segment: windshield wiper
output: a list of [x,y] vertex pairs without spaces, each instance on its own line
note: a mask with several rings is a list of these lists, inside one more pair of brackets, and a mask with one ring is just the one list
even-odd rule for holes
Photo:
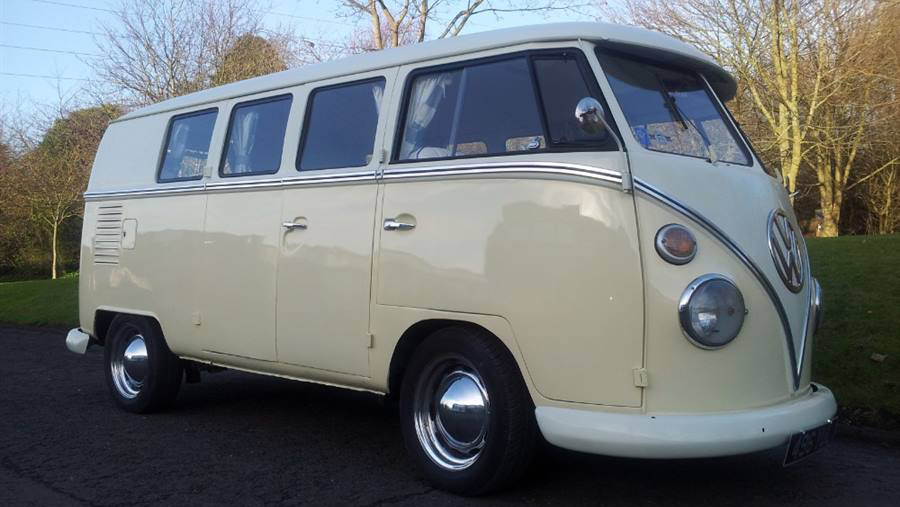
[[662,79],[657,75],[657,79],[660,85],[660,91],[673,119],[681,124],[684,130],[688,130],[688,125],[694,129],[701,139],[707,152],[707,161],[715,165],[718,159],[706,134],[685,115],[678,105],[675,97],[672,93],[665,85]]

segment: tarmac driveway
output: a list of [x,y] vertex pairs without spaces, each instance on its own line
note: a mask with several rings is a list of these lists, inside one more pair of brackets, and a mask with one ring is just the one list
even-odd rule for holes
[[433,490],[418,477],[405,457],[397,419],[372,395],[234,372],[205,375],[201,384],[185,385],[173,410],[143,417],[116,410],[103,383],[102,349],[94,347],[83,357],[66,351],[63,331],[0,327],[0,506],[39,505],[74,506],[215,505],[339,505],[354,506],[415,505],[555,505],[677,505],[681,506],[814,505],[853,506],[900,505],[900,448],[840,436],[831,446],[795,466],[783,469],[775,452],[733,458],[686,461],[646,461],[605,458],[560,451],[546,451],[531,474],[515,489],[490,497],[469,500]]

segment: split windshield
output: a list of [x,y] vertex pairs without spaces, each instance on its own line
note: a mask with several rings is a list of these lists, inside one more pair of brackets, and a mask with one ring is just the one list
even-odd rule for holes
[[635,138],[642,146],[651,150],[743,165],[750,165],[750,158],[745,148],[717,105],[702,78],[696,73],[634,60],[598,51],[598,57],[611,87]]

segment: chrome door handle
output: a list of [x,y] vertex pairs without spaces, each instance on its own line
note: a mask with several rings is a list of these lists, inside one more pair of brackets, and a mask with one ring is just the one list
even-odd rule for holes
[[289,222],[283,222],[282,227],[290,231],[291,230],[298,229],[303,230],[307,229],[307,225],[303,223]]
[[399,222],[394,219],[384,219],[384,230],[390,231],[403,230],[409,230],[414,229],[416,225],[413,223],[403,222]]

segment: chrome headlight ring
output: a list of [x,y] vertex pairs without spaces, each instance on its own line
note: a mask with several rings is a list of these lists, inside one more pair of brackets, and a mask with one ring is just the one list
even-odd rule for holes
[[679,301],[678,312],[682,330],[689,341],[697,347],[708,350],[720,349],[733,341],[740,332],[747,311],[742,294],[734,282],[720,274],[707,274],[694,279],[683,292]]

